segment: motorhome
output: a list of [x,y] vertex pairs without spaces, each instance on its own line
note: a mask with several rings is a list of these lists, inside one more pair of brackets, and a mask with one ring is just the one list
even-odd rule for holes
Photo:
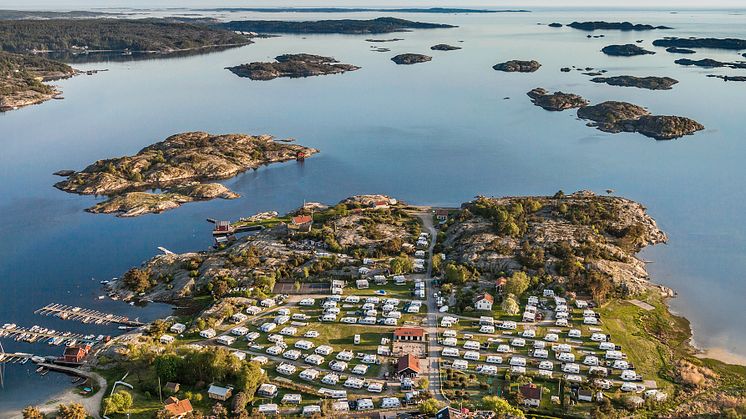
[[282,356],[287,359],[293,360],[297,360],[301,357],[301,352],[293,349],[294,350],[288,350],[284,352]]
[[584,358],[583,363],[585,365],[591,366],[595,366],[599,365],[599,360],[597,356],[591,355],[589,355]]
[[512,356],[509,363],[512,366],[526,366],[527,362],[526,358],[519,356]]
[[472,341],[466,341],[463,346],[465,350],[466,349],[471,350],[476,350],[480,349],[481,346],[479,342],[471,340]]
[[580,367],[578,364],[572,363],[566,363],[562,365],[562,371],[568,373],[574,374],[578,374],[580,371]]
[[556,359],[563,362],[575,362],[575,355],[571,353],[567,352],[560,352],[556,354]]
[[395,397],[384,397],[381,402],[380,406],[382,409],[397,408],[401,407],[401,403],[399,399]]
[[545,349],[535,349],[533,352],[533,357],[537,358],[544,359],[548,358],[548,351]]
[[446,347],[448,348],[443,348],[441,355],[443,356],[450,357],[459,357],[460,353],[458,349],[454,348],[452,348]]
[[596,342],[606,342],[608,338],[606,334],[596,332],[591,335],[590,340]]
[[339,375],[338,375],[334,373],[328,373],[322,378],[321,382],[328,385],[336,385],[339,381]]
[[304,379],[302,380],[312,381],[316,380],[320,374],[318,370],[312,369],[307,369],[302,371],[299,375],[299,378]]
[[541,361],[538,366],[539,369],[542,370],[553,370],[554,365],[551,361],[545,360],[546,361]]
[[478,361],[480,357],[480,353],[476,351],[466,351],[463,356],[463,358],[467,360]]
[[490,363],[497,364],[501,364],[503,361],[502,357],[497,355],[490,355],[486,358],[485,362]]
[[318,366],[324,363],[324,358],[321,356],[317,354],[311,354],[313,355],[308,355],[303,361],[309,364]]
[[298,340],[294,345],[294,347],[300,349],[304,350],[308,350],[314,348],[315,344],[312,342],[304,340]]
[[453,361],[451,366],[453,369],[460,370],[467,370],[469,365],[467,361],[458,359]]
[[495,327],[491,325],[481,325],[479,331],[480,333],[491,334],[495,333]]

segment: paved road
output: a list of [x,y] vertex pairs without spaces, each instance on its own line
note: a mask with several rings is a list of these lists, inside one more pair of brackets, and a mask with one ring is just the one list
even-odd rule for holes
[[[424,279],[425,284],[428,312],[425,325],[425,329],[427,333],[428,345],[428,368],[429,390],[438,401],[449,402],[442,392],[442,386],[440,373],[441,359],[441,347],[438,343],[437,339],[438,333],[437,327],[438,323],[438,308],[431,283],[432,273],[432,263],[428,263],[428,268]],[[422,221],[425,230],[430,233],[430,246],[428,250],[428,257],[431,262],[437,234],[437,232],[434,227],[432,214],[429,211],[416,214]]]

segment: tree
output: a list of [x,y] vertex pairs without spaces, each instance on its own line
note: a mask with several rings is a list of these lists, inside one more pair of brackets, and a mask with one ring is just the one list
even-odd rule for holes
[[418,380],[418,384],[419,388],[423,390],[427,390],[429,387],[430,382],[428,381],[430,380],[425,377],[423,377]]
[[241,391],[236,394],[233,398],[232,407],[232,412],[235,414],[246,411],[246,407],[250,400],[249,395],[245,392]]
[[413,264],[412,259],[405,255],[400,256],[395,258],[391,261],[390,265],[391,271],[395,274],[402,274],[411,272],[413,269]]
[[23,408],[22,414],[24,419],[43,419],[44,417],[40,410],[32,406],[27,406],[24,410]]
[[104,410],[108,413],[124,413],[132,406],[133,402],[132,396],[129,392],[123,391],[118,391],[111,396],[104,399]]
[[524,413],[519,409],[513,406],[506,400],[500,397],[496,396],[486,396],[482,398],[482,403],[485,409],[490,410],[496,413],[498,417],[503,417],[508,416],[512,417],[525,418]]
[[446,265],[445,273],[446,281],[458,284],[463,284],[471,277],[471,273],[465,266],[452,263]]
[[76,403],[72,403],[68,405],[60,404],[58,408],[58,417],[62,419],[87,419],[87,413],[82,404]]
[[517,315],[520,311],[520,307],[513,294],[507,294],[503,300],[501,305],[501,309],[507,313],[511,315]]
[[528,288],[530,283],[530,279],[526,273],[522,271],[515,271],[512,276],[507,279],[506,283],[503,288],[504,292],[508,294],[512,294],[517,297],[523,295]]
[[150,274],[149,270],[144,270],[136,268],[132,268],[126,272],[123,276],[123,282],[127,288],[137,293],[144,292],[154,285],[150,279]]
[[228,412],[227,410],[222,404],[218,402],[213,407],[211,412],[213,417],[214,416],[218,419],[224,419],[228,418]]
[[259,365],[255,362],[250,362],[245,364],[239,372],[236,380],[237,388],[247,394],[246,400],[248,404],[253,401],[255,392],[264,381],[264,376]]
[[432,268],[433,272],[439,272],[441,267],[442,261],[443,260],[441,254],[434,254],[432,258]]
[[164,354],[155,359],[155,367],[157,375],[163,380],[167,382],[170,381],[175,381],[179,375],[182,365],[182,359],[178,356],[174,354]]
[[419,412],[428,416],[433,416],[442,408],[443,404],[435,398],[429,398],[421,403],[419,406]]

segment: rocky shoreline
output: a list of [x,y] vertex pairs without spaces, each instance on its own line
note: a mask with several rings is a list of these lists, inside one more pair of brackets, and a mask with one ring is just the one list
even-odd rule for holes
[[282,77],[293,78],[299,78],[324,75],[337,74],[358,70],[360,67],[349,64],[343,64],[331,57],[327,57],[309,54],[286,54],[275,57],[276,62],[254,62],[226,68],[240,77],[245,77],[254,80],[269,80]]
[[557,92],[551,94],[543,88],[536,88],[527,93],[527,94],[535,105],[549,111],[560,111],[573,108],[578,108],[589,105],[589,101],[576,94]]
[[541,66],[539,62],[535,60],[526,61],[516,60],[510,60],[505,62],[496,64],[493,67],[494,70],[506,72],[514,72],[529,73],[537,71]]
[[62,93],[58,88],[46,83],[51,81],[70,78],[79,73],[68,65],[41,57],[0,52],[0,112],[8,111],[31,105],[38,104],[52,99],[59,98]]
[[404,54],[400,54],[393,57],[391,59],[393,62],[399,65],[412,65],[412,64],[428,62],[432,60],[432,57],[427,55],[412,53],[406,53]]
[[[314,149],[292,144],[282,144],[274,141],[270,135],[252,136],[241,134],[213,135],[202,132],[191,132],[174,135],[163,141],[144,148],[135,155],[96,161],[81,172],[61,171],[56,173],[68,176],[66,180],[56,183],[54,187],[67,192],[88,195],[106,195],[109,199],[87,210],[94,213],[117,213],[123,216],[136,216],[148,213],[156,213],[177,207],[183,203],[218,198],[231,199],[239,196],[220,184],[208,183],[204,181],[230,178],[242,172],[272,163],[305,158],[319,152]],[[150,189],[161,189],[163,193],[145,193]]]

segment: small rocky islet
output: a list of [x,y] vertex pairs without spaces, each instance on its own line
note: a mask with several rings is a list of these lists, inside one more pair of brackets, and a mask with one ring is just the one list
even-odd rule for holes
[[694,50],[685,48],[673,47],[670,47],[666,48],[666,51],[670,53],[681,54],[694,54],[697,52]]
[[506,72],[517,72],[528,73],[537,71],[541,66],[539,62],[535,60],[526,61],[518,60],[510,60],[505,62],[494,65],[493,68],[494,70]]
[[345,73],[345,72],[358,70],[360,67],[349,64],[339,63],[335,58],[316,55],[303,54],[286,54],[275,57],[276,62],[254,62],[226,68],[240,77],[245,77],[254,80],[270,80],[281,77],[294,78],[299,78],[324,75]]
[[605,54],[611,56],[621,56],[626,57],[644,55],[650,55],[655,54],[655,52],[647,50],[637,45],[633,44],[623,44],[621,45],[609,45],[605,47],[600,50]]
[[650,76],[646,77],[626,76],[614,76],[610,77],[596,77],[590,80],[595,83],[604,83],[612,86],[631,87],[641,88],[651,90],[670,90],[678,81],[669,77],[660,77]]
[[746,63],[740,62],[723,62],[716,60],[708,58],[697,60],[687,59],[683,58],[675,61],[675,63],[680,65],[687,66],[694,66],[708,68],[721,68],[723,67],[737,69],[746,69]]
[[437,44],[430,47],[431,50],[442,51],[450,51],[463,49],[461,47],[440,43],[442,44]]
[[737,81],[741,82],[746,81],[746,76],[737,76],[719,75],[709,74],[711,75],[707,75],[707,77],[712,78],[718,78],[724,81]]
[[663,47],[686,48],[686,49],[697,48],[721,49],[732,50],[742,50],[746,49],[746,39],[728,38],[698,38],[694,37],[688,38],[668,37],[663,39],[653,40],[653,46]]
[[607,101],[591,106],[588,101],[578,95],[561,92],[550,94],[544,89],[536,88],[527,93],[535,105],[550,111],[560,111],[573,108],[578,108],[577,114],[579,118],[592,121],[588,125],[608,133],[635,132],[660,140],[668,140],[678,138],[701,130],[705,127],[693,120],[685,117],[660,115],[652,115],[645,108],[629,103],[617,101]]
[[393,57],[391,59],[393,62],[399,65],[410,65],[418,63],[428,62],[432,60],[432,57],[426,55],[414,53],[403,53],[405,54],[400,54]]
[[651,115],[645,108],[625,102],[615,101],[607,101],[595,105],[583,107],[578,110],[578,118],[592,121],[589,125],[602,131],[611,133],[634,132],[660,140],[669,140],[692,134],[705,128],[704,126],[693,120],[685,117],[661,115]]
[[[79,172],[68,170],[56,172],[60,175],[67,175],[67,179],[53,185],[59,189],[67,192],[88,195],[106,195],[109,199],[86,210],[95,213],[116,213],[122,216],[131,217],[149,213],[157,213],[177,207],[186,202],[219,198],[230,199],[239,197],[223,185],[206,181],[232,178],[242,172],[272,163],[305,158],[319,151],[314,149],[292,144],[281,144],[268,135],[253,136],[242,134],[213,135],[203,132],[189,132],[171,136],[165,140],[146,147],[134,155],[97,161]],[[144,192],[159,189],[161,193]]]
[[560,111],[573,108],[577,108],[589,105],[589,101],[576,94],[560,92],[549,93],[549,92],[542,88],[536,88],[527,93],[527,94],[535,105],[549,111]]

